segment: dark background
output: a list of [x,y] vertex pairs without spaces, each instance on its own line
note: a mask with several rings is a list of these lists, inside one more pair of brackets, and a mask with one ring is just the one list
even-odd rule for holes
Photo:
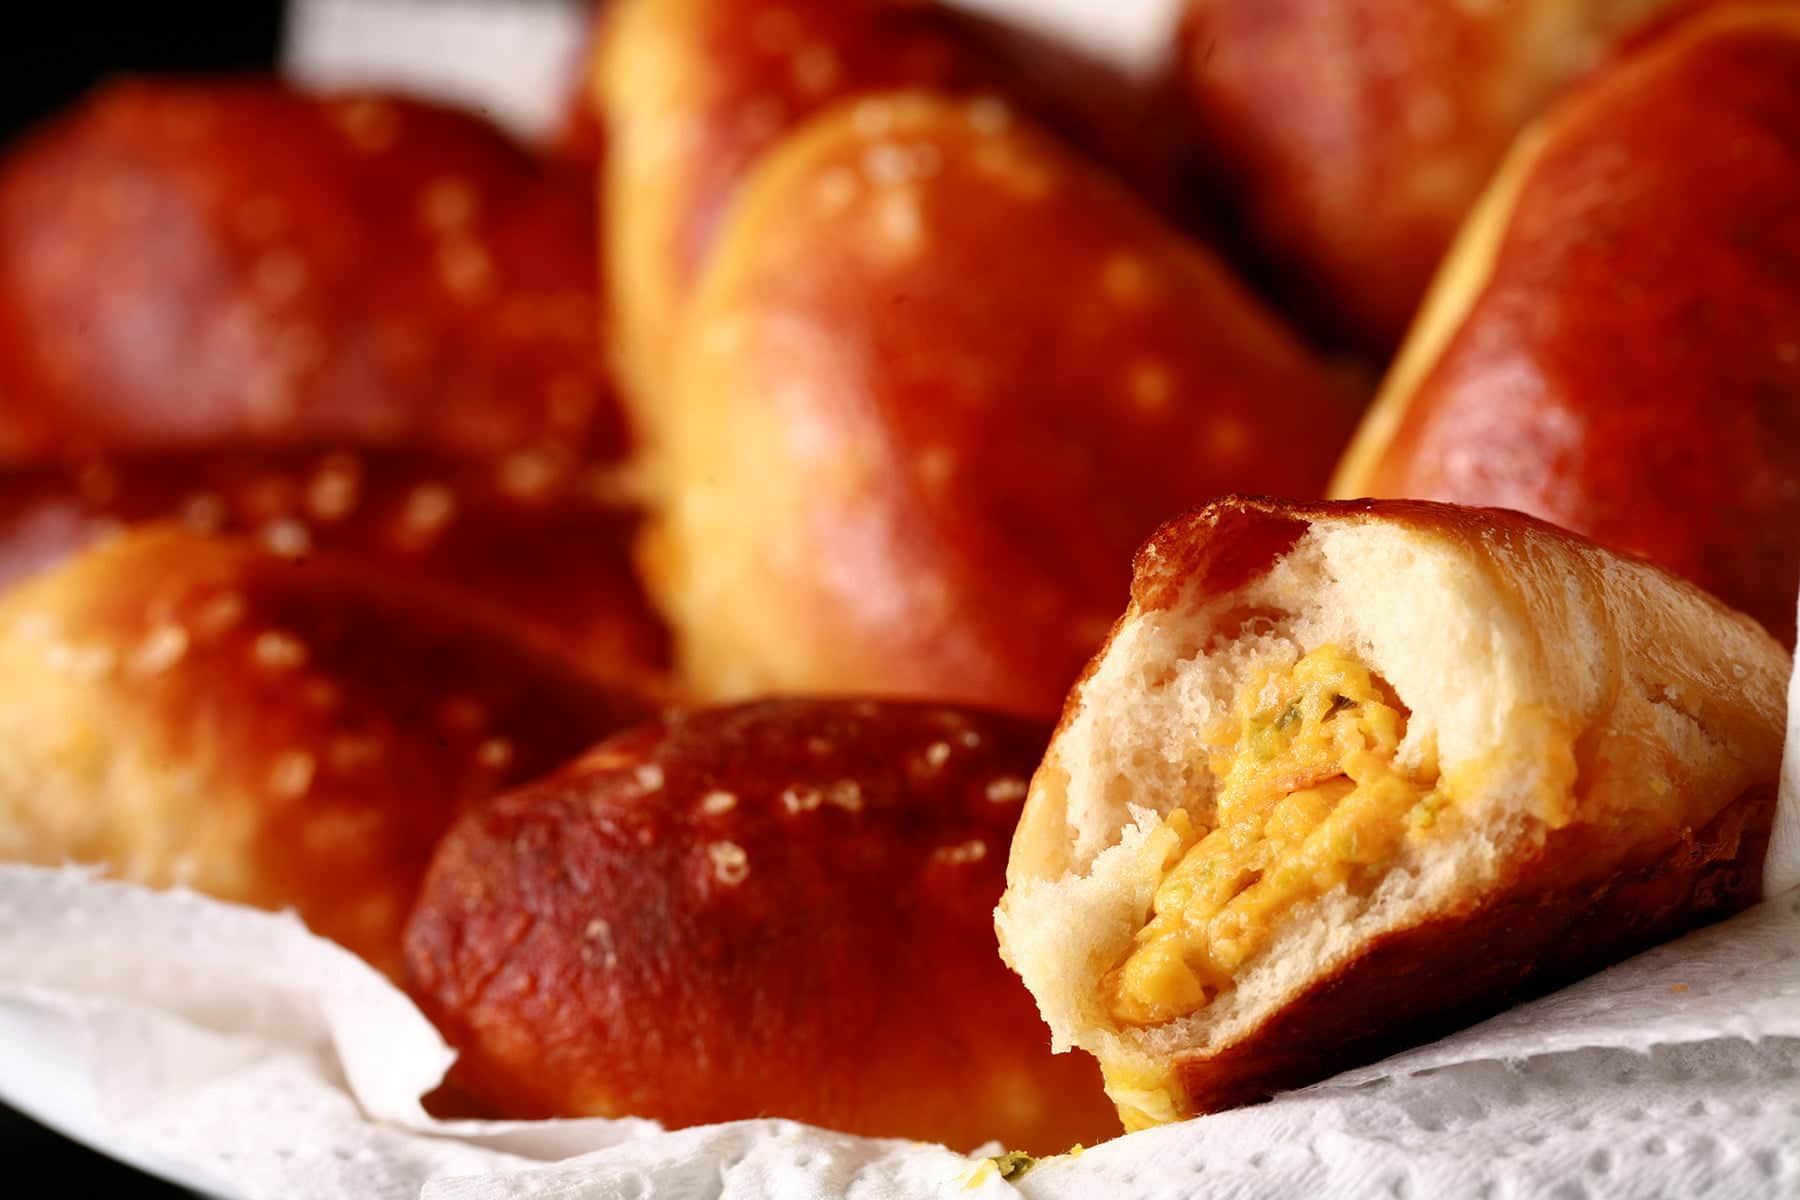
[[[281,0],[230,0],[221,3],[135,2],[97,6],[53,0],[30,6],[0,43],[0,136],[8,146],[22,132],[73,102],[97,82],[125,72],[206,72],[268,69],[276,61],[282,24]],[[0,1104],[0,1157],[7,1178],[64,1198],[113,1197],[191,1198],[191,1194],[161,1183],[63,1139]]]
[[125,71],[191,72],[268,69],[277,57],[282,21],[282,0],[225,0],[207,3],[160,0],[98,5],[53,0],[32,4],[16,18],[7,38],[0,40],[0,134],[9,144],[20,132],[75,100],[95,83]]

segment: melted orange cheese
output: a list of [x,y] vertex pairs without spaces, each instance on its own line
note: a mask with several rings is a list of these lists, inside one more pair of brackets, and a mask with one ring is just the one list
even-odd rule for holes
[[1149,853],[1161,855],[1162,874],[1148,923],[1136,936],[1131,954],[1103,981],[1111,1012],[1120,1023],[1146,1026],[1194,1013],[1231,985],[1235,973],[1265,946],[1290,908],[1342,885],[1367,884],[1410,832],[1428,829],[1447,800],[1433,760],[1405,769],[1395,762],[1408,715],[1384,684],[1337,646],[1315,648],[1286,671],[1262,675],[1241,692],[1229,746],[1210,763],[1217,785],[1214,827],[1203,830],[1185,810],[1175,810],[1151,836]]

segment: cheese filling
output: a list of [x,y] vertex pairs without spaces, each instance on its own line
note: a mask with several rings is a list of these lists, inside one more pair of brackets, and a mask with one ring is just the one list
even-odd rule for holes
[[1123,1025],[1150,1026],[1195,1013],[1231,986],[1235,973],[1266,946],[1290,908],[1343,885],[1362,892],[1371,887],[1408,834],[1428,830],[1449,800],[1429,749],[1420,763],[1403,766],[1395,760],[1409,715],[1384,682],[1335,645],[1312,650],[1286,671],[1266,672],[1241,691],[1224,749],[1209,763],[1217,783],[1214,826],[1207,830],[1186,810],[1173,811],[1149,838],[1149,853],[1161,855],[1162,873],[1149,921],[1136,936],[1130,954],[1102,983],[1111,1014]]

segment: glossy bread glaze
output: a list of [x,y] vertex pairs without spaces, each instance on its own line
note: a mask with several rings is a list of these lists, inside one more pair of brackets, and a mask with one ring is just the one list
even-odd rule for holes
[[1444,250],[1518,130],[1559,90],[1603,60],[1618,41],[1678,0],[1511,0],[1507,3],[1420,3],[1416,0],[1189,0],[1179,39],[1182,84],[1197,131],[1219,166],[1220,180],[1266,253],[1283,272],[1286,294],[1318,324],[1378,351],[1399,342]]
[[684,668],[703,695],[849,690],[952,699],[1048,715],[1123,603],[1130,553],[1165,517],[1231,489],[1316,496],[1353,420],[1354,405],[1212,256],[1002,103],[908,93],[859,101],[827,113],[763,161],[736,207],[690,318],[693,335],[681,360],[663,466],[669,500],[656,528],[646,572],[676,632]]
[[1014,98],[1171,209],[1184,208],[1186,150],[1168,98],[1089,61],[1074,49],[1038,43],[930,0],[622,0],[610,8],[594,72],[595,100],[608,130],[609,152],[603,170],[607,289],[618,323],[618,361],[641,433],[653,438],[662,428],[680,317],[747,173],[762,156],[834,104],[909,87],[949,94],[997,93]]
[[1046,732],[1036,724],[957,709],[843,700],[792,700],[674,714],[608,740],[556,775],[468,813],[440,847],[407,933],[408,976],[415,995],[461,1053],[457,1081],[508,1116],[646,1115],[675,1126],[775,1115],[864,1134],[934,1139],[965,1149],[995,1137],[1010,1147],[1056,1152],[1116,1131],[1091,1062],[1050,1054],[1047,1032],[993,946],[992,909],[1001,891],[1004,854]]
[[583,181],[535,160],[478,119],[437,107],[377,95],[308,96],[267,80],[229,82],[128,81],[105,88],[21,146],[0,176],[0,303],[8,402],[0,417],[0,453],[13,460],[91,444],[151,450],[230,443],[403,445],[486,455],[541,445],[618,452],[621,429],[598,370],[591,193]]
[[[201,529],[267,534],[274,545],[348,552],[403,577],[424,576],[510,610],[548,642],[603,666],[655,670],[665,662],[662,632],[633,576],[629,555],[636,520],[623,467],[624,430],[600,362],[591,184],[568,170],[535,159],[475,116],[378,95],[313,96],[264,80],[216,81],[136,80],[108,86],[31,138],[0,167],[0,391],[0,582],[86,543],[98,527],[179,518]],[[550,567],[580,546],[568,570]]]
[[119,456],[95,455],[0,473],[0,588],[122,528],[160,521],[177,522],[195,531],[252,537],[277,554],[296,558],[315,552],[347,556],[402,580],[424,580],[453,591],[460,602],[511,624],[519,634],[604,673],[657,676],[668,662],[667,636],[636,580],[630,549],[640,521],[621,491],[628,485],[620,468],[524,453],[484,461],[397,450],[265,450],[238,448]]
[[1336,495],[1412,496],[1522,509],[1658,563],[1701,584],[1792,643],[1800,540],[1800,223],[1800,8],[1768,3],[1722,5],[1675,28],[1566,99],[1515,153],[1445,270],[1423,322],[1334,481]]
[[595,67],[595,97],[610,141],[602,187],[609,296],[619,322],[619,366],[640,427],[651,437],[660,428],[678,318],[745,172],[759,157],[817,112],[848,96],[902,86],[944,87],[967,81],[975,69],[933,5],[897,0],[620,0],[610,10]]
[[326,556],[290,561],[251,543],[162,528],[148,528],[112,539],[7,592],[0,610],[0,857],[52,864],[69,860],[102,864],[121,877],[154,886],[184,884],[222,898],[269,908],[294,907],[311,927],[392,972],[398,965],[400,928],[435,844],[457,813],[475,801],[540,774],[597,739],[654,711],[645,699],[547,656],[442,595]]

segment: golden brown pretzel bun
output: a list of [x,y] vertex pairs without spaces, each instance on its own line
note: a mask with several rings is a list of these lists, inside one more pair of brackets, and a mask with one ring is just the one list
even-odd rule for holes
[[1136,1127],[1248,1102],[1422,1040],[1754,901],[1775,802],[1790,659],[1757,625],[1674,577],[1517,513],[1399,501],[1302,505],[1228,498],[1168,524],[1139,553],[1132,603],[1071,701],[1033,785],[1012,849],[998,925],[1004,952],[1034,993],[1059,1042],[1097,1054],[1128,1126]]
[[1800,5],[1722,5],[1682,24],[1570,95],[1521,141],[1449,259],[1419,326],[1333,482],[1336,495],[1414,496],[1527,510],[1618,549],[1641,554],[1701,584],[1791,644],[1800,560],[1800,221],[1800,153]]
[[131,82],[103,89],[0,166],[0,461],[31,465],[0,480],[0,582],[87,542],[94,526],[183,517],[203,529],[269,533],[277,546],[314,546],[455,586],[468,599],[505,608],[558,648],[611,668],[659,669],[666,660],[664,636],[633,575],[629,546],[637,522],[621,487],[622,426],[597,358],[591,185],[538,163],[477,119],[426,105],[371,96],[317,97],[251,82]]
[[927,0],[620,0],[610,8],[594,74],[596,101],[610,133],[603,188],[608,296],[617,319],[617,362],[642,433],[653,436],[660,428],[680,314],[746,173],[761,156],[827,108],[850,98],[903,88],[964,92],[995,90],[1013,97],[1172,210],[1183,210],[1187,149],[1173,99],[1127,80],[1066,48],[1054,49]]
[[618,326],[615,360],[641,432],[658,429],[680,312],[746,168],[806,118],[844,96],[897,85],[946,86],[968,70],[961,51],[947,35],[934,6],[879,0],[618,0],[609,8],[595,65],[595,93],[608,141],[601,186],[607,296]]
[[125,525],[177,520],[198,531],[250,535],[288,557],[315,551],[347,556],[399,577],[424,579],[455,591],[460,603],[482,607],[511,622],[520,634],[605,673],[655,676],[667,665],[667,637],[635,578],[631,549],[639,519],[617,498],[617,470],[531,454],[484,461],[401,451],[221,450],[202,452],[86,457],[76,461],[0,472],[0,588]]
[[98,443],[114,450],[251,445],[397,446],[485,456],[541,447],[609,455],[620,450],[620,423],[598,367],[592,192],[585,180],[534,160],[479,119],[428,105],[372,95],[309,96],[265,80],[227,82],[131,81],[104,88],[10,156],[0,177],[0,375],[8,402],[0,413],[0,459],[32,458]]
[[156,886],[183,883],[215,896],[270,908],[293,906],[312,927],[391,971],[397,968],[401,925],[436,841],[462,807],[549,769],[597,738],[647,715],[650,704],[543,655],[432,593],[322,557],[290,562],[247,543],[149,527],[107,542],[6,593],[0,609],[0,859],[100,862],[124,878]]
[[1505,3],[1421,3],[1417,0],[1190,0],[1178,42],[1182,79],[1196,127],[1263,250],[1284,270],[1291,298],[1317,320],[1382,351],[1398,343],[1443,251],[1517,131],[1557,91],[1601,60],[1619,40],[1678,0],[1509,0]]
[[973,712],[890,703],[798,699],[676,714],[612,738],[560,773],[469,812],[443,841],[407,930],[407,974],[421,1004],[461,1054],[455,1079],[513,1116],[637,1114],[676,1126],[775,1115],[869,1135],[907,1136],[969,1148],[989,1139],[1042,1152],[1117,1132],[1091,1062],[1054,1056],[1029,996],[996,957],[990,917],[1003,885],[1001,860],[1046,732],[1035,724]]
[[1201,247],[1178,236],[1145,207],[994,100],[958,102],[907,92],[828,111],[761,161],[735,207],[689,317],[662,460],[668,497],[645,573],[675,631],[683,667],[700,693],[729,699],[764,692],[867,691],[1051,714],[1124,600],[1129,554],[1166,516],[1232,488],[1317,495],[1351,422],[1353,408],[1292,338]]

